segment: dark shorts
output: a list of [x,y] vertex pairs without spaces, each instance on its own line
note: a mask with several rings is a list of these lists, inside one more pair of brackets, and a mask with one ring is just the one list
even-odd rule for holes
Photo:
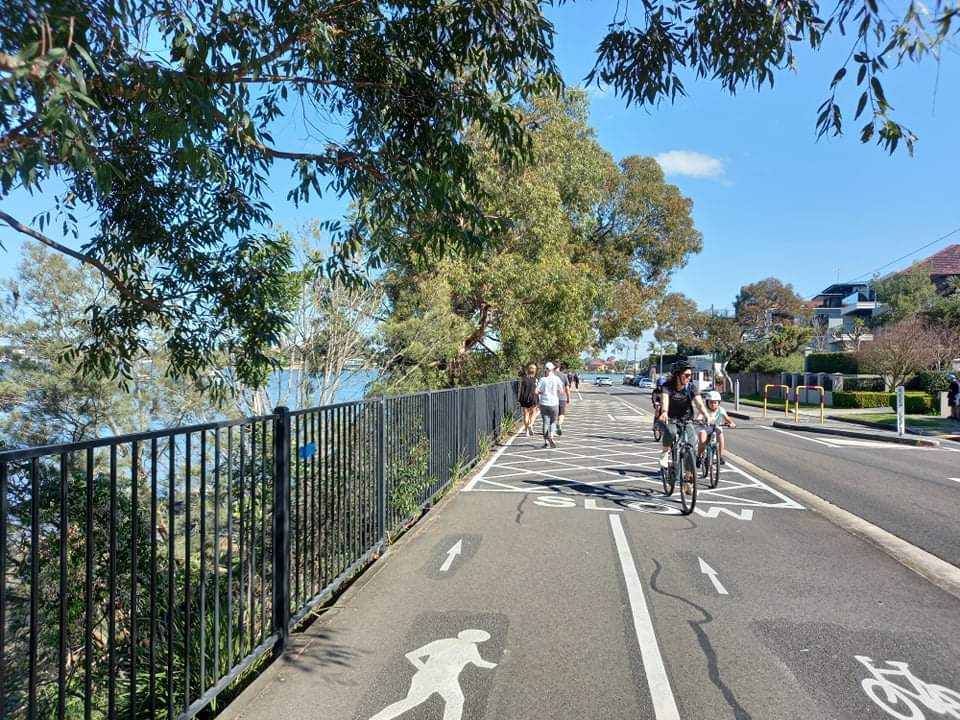
[[519,403],[521,407],[528,409],[537,407],[537,403],[535,399],[520,399]]
[[567,403],[563,400],[560,400],[559,405],[558,415],[564,415]]

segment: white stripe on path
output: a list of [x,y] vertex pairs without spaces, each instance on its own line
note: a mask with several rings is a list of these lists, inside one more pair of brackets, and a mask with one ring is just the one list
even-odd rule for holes
[[662,658],[636,566],[625,535],[619,515],[610,514],[610,523],[617,549],[631,607],[634,626],[644,668],[657,720],[679,720],[679,713]]

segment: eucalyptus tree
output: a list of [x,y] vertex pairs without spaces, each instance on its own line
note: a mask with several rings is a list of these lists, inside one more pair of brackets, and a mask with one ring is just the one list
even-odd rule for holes
[[[262,383],[291,311],[287,282],[291,248],[267,229],[275,210],[264,200],[272,173],[283,167],[290,175],[288,201],[303,204],[324,193],[350,198],[377,197],[345,224],[327,223],[337,248],[324,269],[335,275],[347,273],[361,237],[377,236],[377,228],[389,220],[418,226],[416,245],[436,250],[480,247],[492,224],[477,204],[478,178],[462,130],[469,123],[484,129],[502,160],[513,161],[528,145],[514,102],[560,84],[551,53],[552,32],[536,1],[445,3],[305,0],[294,4],[278,0],[210,1],[12,0],[0,17],[0,200],[19,189],[45,194],[54,209],[31,220],[5,205],[0,216],[12,228],[97,270],[111,293],[88,312],[89,337],[72,350],[82,369],[130,381],[135,357],[144,350],[144,329],[152,327],[165,333],[172,373],[203,382],[224,351],[236,358],[235,375],[250,386]],[[77,249],[65,238],[80,235],[80,214],[96,216],[90,240]],[[410,240],[392,234],[379,250],[401,255],[410,249]],[[305,126],[302,140],[285,131],[294,120]],[[374,265],[383,257],[367,254]]]
[[502,223],[502,231],[490,238],[490,250],[441,258],[428,253],[392,263],[385,278],[390,313],[380,331],[388,377],[410,386],[469,382],[512,374],[528,361],[577,358],[582,351],[603,346],[625,334],[639,335],[651,321],[652,306],[672,272],[702,247],[691,217],[692,202],[666,181],[652,158],[628,157],[618,163],[600,146],[588,121],[588,101],[583,90],[569,90],[562,100],[540,95],[523,110],[532,140],[531,159],[519,167],[499,162],[482,130],[471,128],[466,137],[476,148],[486,198],[484,210]]

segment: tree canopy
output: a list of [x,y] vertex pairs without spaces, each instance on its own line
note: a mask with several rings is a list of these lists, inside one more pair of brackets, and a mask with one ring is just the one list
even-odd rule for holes
[[[56,193],[57,212],[30,221],[5,211],[0,216],[10,226],[99,270],[107,288],[88,316],[92,339],[80,348],[84,369],[130,377],[130,360],[142,349],[141,331],[150,325],[166,332],[173,371],[198,378],[217,352],[228,348],[237,359],[236,373],[249,384],[262,380],[268,361],[266,349],[277,341],[290,313],[284,285],[290,248],[262,229],[270,223],[273,209],[264,201],[269,172],[279,163],[288,167],[292,177],[288,200],[300,204],[325,191],[350,198],[377,197],[345,225],[327,224],[338,248],[327,269],[335,272],[355,259],[360,237],[380,237],[379,251],[403,254],[412,249],[405,236],[377,234],[383,223],[416,226],[416,248],[482,247],[494,224],[477,205],[478,179],[461,130],[471,123],[483,129],[503,161],[515,159],[528,145],[514,102],[539,89],[560,87],[551,52],[551,30],[536,1],[454,3],[300,2],[135,2],[13,1],[0,17],[0,198],[17,188]],[[98,218],[91,241],[77,252],[45,234],[55,228],[63,235],[78,234],[78,211],[92,209]],[[277,130],[299,117],[307,137],[297,141]]]
[[486,252],[476,255],[414,257],[393,263],[385,279],[391,309],[381,333],[390,378],[417,386],[469,382],[515,372],[526,362],[548,359],[572,362],[587,348],[601,347],[623,334],[639,335],[651,322],[652,305],[672,271],[702,246],[690,215],[692,203],[666,182],[658,165],[650,158],[628,157],[618,164],[597,142],[589,126],[586,93],[571,90],[562,102],[551,96],[538,96],[524,111],[532,139],[531,160],[519,167],[504,163],[486,148],[486,136],[475,127],[467,135],[480,157],[488,215],[509,219]]
[[[55,209],[30,220],[7,207],[0,216],[12,228],[97,269],[105,285],[86,315],[90,339],[73,350],[82,370],[129,379],[148,327],[165,335],[171,373],[200,380],[224,350],[236,358],[236,375],[251,385],[261,381],[291,312],[286,273],[291,261],[289,246],[267,230],[275,210],[264,200],[271,174],[280,166],[290,170],[288,201],[302,204],[323,193],[347,197],[358,210],[345,222],[329,219],[327,229],[336,247],[323,269],[336,275],[351,272],[361,256],[375,268],[405,255],[478,252],[503,238],[505,216],[488,214],[475,143],[466,142],[465,127],[481,129],[498,161],[509,165],[530,154],[532,139],[519,105],[562,84],[552,54],[553,30],[537,0],[379,3],[368,0],[239,0],[235,2],[11,0],[0,18],[0,199],[20,189],[48,194]],[[844,127],[842,88],[856,68],[857,116],[869,113],[860,135],[893,151],[902,140],[911,149],[914,135],[894,119],[879,77],[890,67],[934,55],[957,33],[958,3],[938,0],[930,7],[911,2],[901,15],[871,0],[840,0],[832,14],[822,19],[813,0],[745,5],[737,0],[648,1],[630,18],[618,4],[589,80],[610,85],[629,102],[653,104],[686,92],[682,73],[714,79],[730,91],[772,83],[776,71],[792,67],[800,44],[818,49],[827,34],[850,32],[851,53],[833,79],[817,121],[821,135]],[[91,239],[78,249],[68,246],[84,215],[96,216]],[[613,318],[634,312],[640,296],[625,292]],[[656,177],[649,163],[621,170]],[[303,136],[293,141],[290,126]]]

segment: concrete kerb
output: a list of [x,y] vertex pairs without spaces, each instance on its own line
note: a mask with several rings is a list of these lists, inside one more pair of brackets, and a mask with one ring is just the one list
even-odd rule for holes
[[746,420],[752,420],[752,416],[738,411],[731,410],[727,410],[727,414],[737,419]]
[[909,569],[955,597],[960,598],[960,568],[843,509],[816,495],[726,450],[725,456],[738,466],[789,494],[812,510],[843,530],[870,543]]
[[401,534],[390,542],[381,546],[383,550],[366,567],[336,598],[333,602],[317,608],[315,621],[299,632],[291,633],[290,645],[284,654],[270,663],[234,698],[223,709],[217,716],[217,720],[245,720],[252,717],[246,712],[260,696],[270,691],[275,684],[284,682],[283,674],[290,663],[296,663],[299,657],[306,653],[316,638],[316,633],[323,623],[323,615],[343,608],[375,578],[387,565],[394,555],[410,542],[428,529],[439,516],[439,511],[456,497],[461,489],[469,483],[475,475],[485,471],[522,432],[522,427],[498,445],[484,464],[475,463],[470,472],[451,486],[445,493],[410,522]]
[[786,430],[805,432],[879,441],[907,445],[929,447],[940,447],[940,442],[931,438],[919,437],[901,437],[891,434],[853,430],[813,425],[805,425],[778,420],[773,421],[773,427]]

